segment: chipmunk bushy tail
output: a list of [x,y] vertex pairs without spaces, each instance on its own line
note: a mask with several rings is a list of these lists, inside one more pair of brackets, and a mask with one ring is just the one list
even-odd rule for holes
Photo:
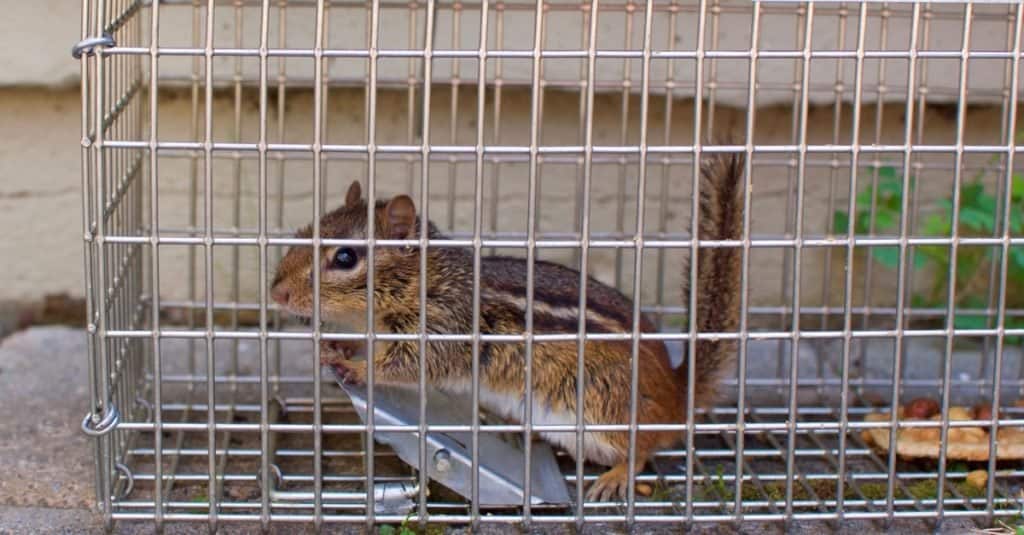
[[[697,287],[697,312],[691,311],[691,321],[695,321],[697,333],[717,332],[722,333],[736,332],[738,328],[741,285],[742,249],[738,247],[706,247],[698,249]],[[700,240],[738,240],[742,238],[743,224],[743,178],[744,158],[742,154],[728,153],[717,153],[706,158],[701,167],[699,190],[699,224],[698,235]],[[736,359],[737,344],[735,340],[700,340],[696,343],[695,364],[695,399],[699,405],[713,402],[719,381],[733,370]],[[684,356],[683,364],[677,370],[679,384],[685,388],[688,382],[688,356]],[[690,282],[689,269],[685,269],[683,276],[683,303],[689,303]],[[692,342],[687,345],[688,351],[695,346]]]

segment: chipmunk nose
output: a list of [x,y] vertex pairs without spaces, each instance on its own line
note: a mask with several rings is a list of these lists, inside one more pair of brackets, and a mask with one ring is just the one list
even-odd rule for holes
[[271,288],[271,296],[274,301],[281,305],[287,305],[289,300],[289,292],[285,284],[277,284]]

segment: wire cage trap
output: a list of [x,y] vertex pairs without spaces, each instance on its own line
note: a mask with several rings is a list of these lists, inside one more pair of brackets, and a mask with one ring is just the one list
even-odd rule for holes
[[[662,530],[685,524],[807,521],[834,528],[855,521],[879,528],[900,521],[966,519],[983,528],[1021,513],[1023,473],[1018,462],[989,455],[1001,430],[1024,426],[1021,340],[1024,336],[1024,184],[1017,172],[1022,5],[1015,3],[643,1],[84,0],[81,37],[83,214],[91,399],[82,430],[95,436],[97,498],[106,520],[273,524],[278,522],[580,525],[627,521]],[[443,246],[547,260],[578,268],[636,298],[678,363],[684,343],[697,335],[687,321],[689,297],[679,291],[690,257],[709,247],[739,247],[744,252],[740,329],[719,335],[739,340],[739,369],[724,381],[721,400],[678,431],[684,440],[635,475],[653,493],[620,503],[588,502],[578,493],[601,473],[556,451],[557,480],[568,492],[567,504],[522,498],[522,504],[494,507],[454,492],[373,439],[386,434],[412,436],[420,467],[428,465],[426,431],[532,444],[530,429],[505,422],[383,424],[366,419],[373,395],[356,404],[318,366],[315,339],[366,335],[295,323],[268,297],[270,278],[298,228],[341,203],[352,179],[381,199],[407,192],[449,237]],[[690,233],[697,159],[725,151],[745,154],[747,216],[740,243],[699,243]],[[891,444],[872,444],[870,429],[929,429],[945,439],[969,426],[984,431],[985,458],[960,461],[944,450],[934,459],[887,453]],[[941,415],[921,424],[881,414],[921,396],[936,400]],[[955,407],[994,403],[998,410],[956,418]],[[468,494],[479,496],[481,479],[470,477]]]

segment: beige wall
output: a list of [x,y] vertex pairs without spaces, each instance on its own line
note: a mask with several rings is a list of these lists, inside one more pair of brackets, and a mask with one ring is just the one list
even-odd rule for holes
[[[82,291],[77,91],[3,90],[0,111],[6,119],[2,124],[0,210],[7,236],[0,243],[12,281],[0,293],[1,298],[32,298],[53,290]],[[784,228],[789,157],[765,154],[755,159],[752,224],[755,238],[781,234]],[[241,179],[240,218],[243,228],[255,229],[257,180],[255,160],[236,161],[228,153],[214,161],[215,227],[229,231],[234,217],[235,173]],[[574,160],[543,164],[540,231],[563,231],[571,228],[577,169]],[[183,153],[167,153],[159,162],[161,228],[172,234],[186,226],[191,160]],[[593,176],[593,230],[614,232],[620,175],[626,177],[626,192],[635,191],[636,164],[620,165],[598,157]],[[328,98],[327,143],[360,143],[365,118],[360,90],[334,90]],[[284,229],[289,230],[307,222],[311,211],[312,168],[309,159],[295,159],[284,164]],[[805,180],[805,234],[821,235],[827,227],[830,169],[821,155],[811,157]],[[504,231],[524,230],[526,164],[505,162],[500,169],[501,189],[498,228]],[[578,97],[550,91],[545,99],[544,144],[575,144],[577,139]],[[778,304],[782,272],[781,251],[759,248],[752,255],[755,303]],[[160,135],[163,140],[190,140],[191,102],[185,92],[166,92],[160,103]],[[666,229],[674,234],[683,232],[689,220],[689,164],[679,163],[671,167]],[[529,130],[529,96],[512,93],[504,96],[501,120],[502,144],[525,144]],[[384,93],[379,100],[380,143],[405,143],[406,110],[404,93]],[[299,143],[311,140],[312,100],[310,92],[292,91],[287,101],[286,141]],[[596,99],[595,145],[619,144],[621,104],[618,96],[606,95]],[[168,298],[187,297],[185,247],[168,246],[163,251],[162,293]],[[365,180],[365,163],[359,160],[330,160],[325,175],[327,204],[337,204],[351,179]],[[389,195],[419,183],[419,169],[402,161],[382,160],[378,166],[378,195]],[[790,142],[788,108],[766,108],[757,113],[756,143],[783,144]],[[472,161],[456,165],[455,230],[470,231],[472,222]],[[981,108],[968,114],[966,140],[970,143],[998,143],[999,111]],[[431,217],[445,227],[449,219],[448,200],[449,162],[441,161],[431,165],[432,200]],[[808,304],[821,302],[824,249],[804,252],[804,294]],[[922,156],[921,164],[941,168],[923,171],[922,179],[935,187],[924,192],[925,197],[939,195],[950,188],[950,156]],[[435,94],[432,127],[434,143],[449,144],[451,95],[441,87]],[[461,89],[457,117],[458,143],[470,143],[475,129],[475,91]],[[690,143],[693,108],[688,100],[674,103],[671,145]],[[951,143],[954,130],[950,115],[939,109],[928,114],[925,143]],[[808,139],[817,144],[832,139],[832,108],[815,108],[810,111]],[[648,231],[657,229],[663,166],[651,164],[648,189]],[[216,140],[230,140],[234,99],[222,94],[215,101]],[[240,263],[243,297],[252,299],[256,290],[256,250],[242,249]],[[228,298],[233,265],[229,251],[218,252],[215,285],[219,298]],[[899,111],[886,107],[882,114],[883,143],[897,143],[903,130]],[[652,144],[664,144],[664,100],[656,97],[651,104]],[[593,258],[596,273],[605,280],[614,280],[613,252],[596,251]],[[837,203],[844,203],[850,173],[841,154],[834,181]],[[743,116],[738,110],[718,107],[716,132],[742,124]],[[256,121],[251,99],[246,94],[243,119],[244,140],[252,140]],[[280,196],[277,165],[270,165],[271,213],[275,213]],[[653,254],[645,258],[649,292],[645,300],[652,301],[657,264]],[[484,221],[490,221],[490,195],[495,169],[489,165],[484,176],[487,190]],[[635,200],[630,192],[624,201],[625,230],[631,233]],[[841,262],[833,262],[834,299],[841,299]],[[639,104],[630,102],[630,143],[635,140]],[[849,132],[850,113],[844,107],[840,131]],[[880,291],[891,285],[891,274],[877,277]],[[671,288],[679,283],[678,269],[668,270]],[[568,251],[547,252],[555,259],[569,261]],[[968,166],[982,165],[987,157],[968,157]],[[669,266],[682,259],[682,251],[670,252]],[[873,128],[862,128],[863,142],[869,142]],[[864,117],[876,116],[871,105],[862,111]],[[629,256],[622,276],[629,277]],[[674,290],[668,302],[678,300]]]
[[[79,93],[73,86],[80,66],[69,58],[68,47],[78,37],[77,3],[50,1],[29,3],[7,2],[5,7],[28,34],[51,36],[38,42],[14,39],[0,51],[0,223],[5,230],[0,246],[9,284],[0,286],[0,299],[33,299],[54,291],[82,292]],[[762,155],[755,168],[753,228],[756,236],[777,235],[784,229],[789,164],[787,155]],[[999,143],[1000,109],[987,105],[1002,86],[1002,68],[995,62],[979,62],[968,72],[972,106],[967,115],[967,143]],[[565,230],[570,226],[577,173],[575,163],[547,162],[542,168],[541,230]],[[831,172],[819,154],[805,177],[805,233],[821,235],[829,216],[829,179],[834,176],[838,202],[844,203],[849,173],[843,158]],[[169,153],[161,158],[159,174],[162,226],[170,231],[187,224],[189,158]],[[335,87],[329,94],[326,118],[328,143],[362,143],[365,120],[362,91]],[[598,162],[593,175],[594,230],[614,230],[620,176],[626,176],[626,192],[635,189],[636,165]],[[570,93],[546,91],[542,144],[578,145],[579,99]],[[790,144],[792,117],[787,104],[793,93],[765,90],[760,93],[755,142],[769,144]],[[311,168],[308,161],[292,161],[285,165],[284,228],[305,224],[310,214]],[[527,166],[520,163],[502,164],[499,230],[522,230]],[[405,92],[382,89],[377,119],[379,143],[407,143],[408,113]],[[500,119],[503,145],[523,145],[528,139],[529,94],[521,89],[505,88]],[[168,89],[160,92],[160,139],[190,140],[191,106],[187,93]],[[780,250],[758,250],[753,253],[754,301],[761,304],[779,304],[782,268]],[[309,142],[313,124],[311,91],[288,89],[285,141]],[[620,145],[622,102],[618,94],[600,94],[596,102],[595,144]],[[672,166],[666,225],[670,232],[682,232],[688,219],[688,163]],[[231,226],[236,163],[227,154],[215,163],[215,222]],[[812,92],[808,137],[810,143],[831,143],[835,123],[831,89]],[[165,248],[162,293],[170,297],[185,297],[185,248]],[[929,105],[925,121],[925,143],[953,143],[955,108]],[[326,175],[328,197],[333,203],[353,178],[365,179],[365,164],[357,160],[330,161]],[[457,165],[455,229],[470,229],[473,179],[472,164]],[[820,302],[825,274],[823,249],[804,252],[804,295],[808,305]],[[715,132],[741,127],[745,114],[724,104],[743,102],[745,90],[723,88],[716,95]],[[693,103],[682,88],[673,105],[670,145],[691,143]],[[457,143],[472,143],[475,126],[475,91],[463,85],[456,100]],[[432,140],[450,145],[451,95],[446,85],[435,85]],[[390,160],[377,167],[381,195],[407,190],[410,172],[418,178],[418,168]],[[240,212],[243,227],[253,225],[256,211],[255,163],[236,164],[241,183]],[[948,101],[956,84],[956,63],[936,60],[929,72],[933,84],[928,103]],[[443,224],[448,220],[448,162],[432,164],[432,217]],[[952,159],[949,155],[921,156],[927,180],[940,191],[948,191]],[[172,46],[189,42],[187,11],[166,8],[162,33]],[[358,46],[359,18],[332,15],[331,46]],[[230,92],[219,92],[215,104],[216,140],[230,140],[234,115]],[[901,142],[903,104],[885,105],[878,127],[884,142]],[[789,48],[787,19],[767,15],[764,48]],[[994,17],[981,17],[972,47],[1003,49]],[[251,300],[256,288],[255,253],[243,249],[240,264],[243,296]],[[956,27],[938,16],[930,48],[958,48]],[[651,144],[664,144],[665,100],[656,96],[651,102]],[[230,253],[223,253],[215,265],[217,297],[225,298],[234,271]],[[650,173],[648,225],[656,224],[663,168],[653,165]],[[255,93],[247,91],[242,102],[243,140],[255,139]],[[766,62],[760,73],[765,87],[791,79],[792,65]],[[529,21],[509,14],[505,47],[519,49]],[[302,46],[301,38],[309,33],[308,19],[297,10],[289,17],[289,46]],[[876,109],[868,95],[862,114],[862,143],[873,142]],[[613,253],[599,251],[593,255],[596,274],[606,280],[614,280]],[[188,73],[190,61],[170,57],[161,63],[161,75],[171,80]],[[738,48],[745,35],[741,24],[723,24],[721,48]],[[835,76],[835,64],[824,60],[812,69],[812,82],[827,88]],[[552,31],[552,47],[576,48],[580,34]],[[819,21],[814,34],[823,47],[835,40],[836,25]],[[637,142],[638,100],[630,100],[627,144]],[[746,67],[722,61],[719,79],[744,78]],[[851,124],[851,107],[845,104],[839,110],[840,143],[846,140]],[[579,62],[550,68],[549,77],[577,78]],[[841,297],[841,262],[831,263],[833,304]],[[386,20],[394,42],[404,43],[405,18]],[[406,61],[382,62],[382,75],[405,76]],[[609,16],[600,32],[621,48],[619,28]],[[335,62],[330,72],[359,77],[356,63]],[[523,77],[527,63],[508,61],[506,77]],[[233,35],[231,11],[226,9],[217,32]],[[879,296],[891,295],[891,275],[877,277]],[[657,265],[653,255],[646,259],[645,280],[654,282]],[[439,36],[450,36],[450,16],[439,17]],[[621,61],[615,61],[600,76],[621,77]],[[218,64],[218,78],[231,76],[232,59]],[[254,23],[245,18],[245,44],[250,47]],[[272,167],[271,194],[278,200],[277,167]],[[289,65],[290,76],[302,77],[302,61]],[[624,204],[627,223],[634,218],[631,195]],[[678,285],[678,269],[669,271],[669,288]],[[970,156],[968,166],[984,164],[987,156]],[[682,258],[682,251],[669,252],[669,266]],[[571,13],[552,17],[572,27]],[[451,73],[439,62],[438,77],[445,80]],[[887,79],[896,88],[901,80],[897,71]],[[899,42],[899,28],[889,33],[890,43]],[[877,29],[870,25],[869,42],[877,42]],[[653,301],[654,286],[649,283],[645,302]],[[463,47],[472,47],[473,36],[462,36]],[[490,185],[495,173],[490,165],[484,180]],[[488,116],[485,127],[492,129],[496,117]],[[668,37],[660,25],[654,36]],[[463,68],[462,77],[473,76],[472,69]],[[565,261],[568,254],[550,253]]]

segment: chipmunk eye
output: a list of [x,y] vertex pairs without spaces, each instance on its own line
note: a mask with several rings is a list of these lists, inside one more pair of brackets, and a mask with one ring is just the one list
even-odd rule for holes
[[357,252],[353,249],[348,247],[338,248],[335,254],[332,267],[346,270],[351,269],[356,266],[358,259]]

